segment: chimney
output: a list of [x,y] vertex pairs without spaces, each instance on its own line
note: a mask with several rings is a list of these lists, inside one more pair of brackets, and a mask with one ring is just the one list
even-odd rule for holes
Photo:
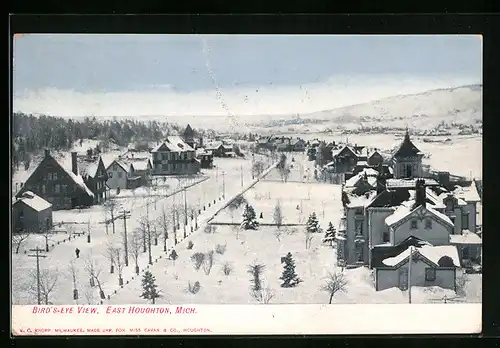
[[77,152],[73,152],[71,153],[72,163],[72,172],[76,175],[78,175],[77,156]]
[[44,151],[45,155],[45,157],[48,157],[50,154],[50,150],[49,149],[45,149]]
[[416,189],[415,202],[417,206],[421,206],[425,207],[426,205],[426,195],[425,180],[423,179],[417,179],[416,184]]

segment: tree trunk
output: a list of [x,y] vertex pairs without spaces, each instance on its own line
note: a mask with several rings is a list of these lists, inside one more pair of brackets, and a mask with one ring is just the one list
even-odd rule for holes
[[153,297],[152,299],[152,303],[154,306],[155,302],[155,297]]
[[139,275],[140,271],[139,267],[137,264],[135,267],[136,274]]
[[76,300],[79,298],[78,295],[78,291],[77,289],[73,289],[73,299]]
[[119,280],[119,286],[123,286],[123,278],[120,276],[118,280]]
[[330,305],[332,303],[332,299],[333,299],[334,294],[333,291],[330,295],[329,302]]
[[110,268],[110,273],[113,274],[114,272],[114,265],[111,265]]

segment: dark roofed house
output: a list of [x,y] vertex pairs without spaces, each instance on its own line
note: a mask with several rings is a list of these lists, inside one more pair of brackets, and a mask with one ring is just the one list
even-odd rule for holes
[[183,133],[183,140],[190,146],[194,149],[195,149],[195,132],[189,124],[188,124],[185,129]]
[[152,164],[153,168],[152,175],[178,175],[197,174],[200,169],[200,162],[196,157],[195,150],[190,146],[179,136],[169,136],[167,139],[152,150],[153,163]]
[[[101,157],[99,156],[77,156],[77,166],[78,170],[76,174],[79,174],[83,179],[86,185],[94,194],[94,204],[100,204],[107,200],[109,188],[105,185],[109,177]],[[73,157],[77,153],[72,153]]]
[[12,222],[13,232],[26,231],[33,233],[39,233],[45,230],[50,230],[52,227],[52,204],[30,191],[26,191],[19,196],[19,198],[12,204]]
[[90,206],[94,204],[94,194],[86,184],[82,176],[78,174],[76,152],[72,157],[72,170],[57,160],[46,149],[45,156],[17,194],[16,198],[21,197],[26,191],[30,191],[46,200],[53,205],[53,210],[68,209],[83,206]]

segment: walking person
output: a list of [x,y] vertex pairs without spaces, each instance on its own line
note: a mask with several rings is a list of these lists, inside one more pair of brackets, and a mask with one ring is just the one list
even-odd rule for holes
[[76,258],[79,258],[80,251],[77,247],[75,250]]

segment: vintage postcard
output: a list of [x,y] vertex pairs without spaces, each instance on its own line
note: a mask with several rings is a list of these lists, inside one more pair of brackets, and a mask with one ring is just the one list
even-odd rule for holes
[[482,48],[481,36],[267,35],[125,35],[27,34],[13,39],[13,99],[11,241],[12,335],[139,335],[480,333],[481,329],[482,269]]

